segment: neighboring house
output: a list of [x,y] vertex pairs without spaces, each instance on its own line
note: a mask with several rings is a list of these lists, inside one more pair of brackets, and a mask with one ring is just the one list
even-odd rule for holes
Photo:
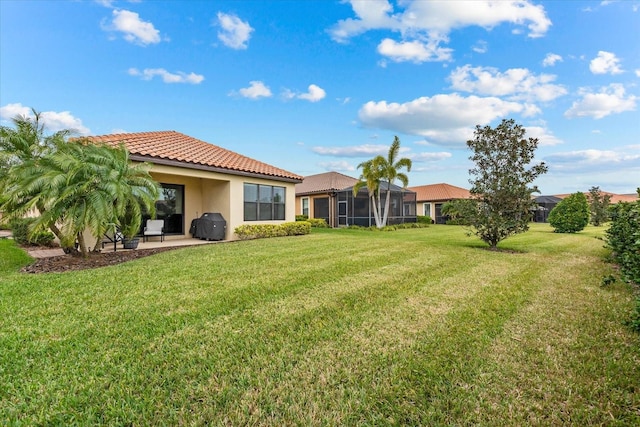
[[[336,172],[328,172],[305,177],[302,183],[296,184],[296,215],[306,215],[310,218],[323,218],[332,227],[355,225],[366,226],[374,226],[375,222],[369,200],[367,187],[362,188],[354,198],[353,188],[359,180]],[[415,192],[391,184],[390,210],[388,220],[388,225],[416,221],[416,215]],[[383,182],[382,186],[383,208],[387,184]]]
[[418,215],[430,216],[436,224],[446,224],[447,217],[441,214],[442,205],[447,202],[460,199],[467,199],[471,198],[470,190],[444,183],[434,184],[410,187],[408,189],[416,192],[417,198]]
[[274,223],[295,221],[295,184],[303,181],[301,176],[174,131],[115,134],[87,137],[90,141],[115,146],[123,143],[128,150],[132,161],[152,163],[150,174],[161,185],[160,198],[156,203],[157,219],[165,220],[165,234],[168,239],[188,237],[191,221],[206,212],[220,213],[225,220],[227,226],[225,240],[234,240],[233,230],[242,224]]
[[295,185],[296,203],[296,215],[305,215],[309,218],[319,218],[323,219],[332,227],[338,227],[337,214],[337,192],[341,191],[346,188],[351,187],[357,183],[358,179],[336,172],[328,172],[304,177],[303,181]]
[[533,218],[532,218],[534,222],[548,222],[548,216],[551,211],[562,199],[556,196],[538,196],[534,198],[535,203],[538,205],[537,209],[533,212]]
[[[572,194],[558,194],[560,195],[548,196],[536,196],[534,199],[539,208],[534,212],[533,221],[536,222],[548,222],[548,216],[551,210],[562,200],[571,195]],[[616,194],[602,191],[602,195],[610,195],[610,203],[614,204],[621,202],[634,202],[638,200],[637,194]],[[584,192],[585,196],[589,199],[589,192]]]

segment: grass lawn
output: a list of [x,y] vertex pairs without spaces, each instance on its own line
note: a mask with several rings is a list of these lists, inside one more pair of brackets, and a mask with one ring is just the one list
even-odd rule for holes
[[548,226],[535,224],[530,232],[505,240],[500,246],[511,251],[491,252],[461,227],[445,226],[385,232],[346,230],[314,230],[311,235],[200,246],[167,252],[124,264],[90,271],[36,275],[21,274],[16,271],[30,260],[8,240],[0,241],[0,424],[211,425],[640,425],[640,337],[623,325],[634,305],[631,289],[620,283],[601,288],[602,277],[611,273],[612,266],[604,262],[603,228],[590,228],[576,235],[553,234]]

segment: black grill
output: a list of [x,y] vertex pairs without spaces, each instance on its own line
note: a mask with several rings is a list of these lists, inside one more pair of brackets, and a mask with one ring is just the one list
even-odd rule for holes
[[220,213],[205,213],[199,218],[192,220],[190,228],[190,233],[194,238],[198,238],[204,240],[224,240],[226,233],[226,222]]

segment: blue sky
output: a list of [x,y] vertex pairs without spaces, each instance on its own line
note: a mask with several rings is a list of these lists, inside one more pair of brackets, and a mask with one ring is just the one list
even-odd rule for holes
[[527,128],[527,136],[540,138],[535,160],[547,163],[550,171],[536,182],[544,195],[588,190],[592,185],[616,193],[634,193],[640,181],[640,1],[359,1],[87,1],[0,1],[0,119],[5,126],[16,114],[29,114],[30,107],[42,112],[49,129],[74,128],[80,134],[101,135],[110,133],[175,130],[302,175],[333,171],[359,177],[358,164],[378,154],[386,154],[395,134],[401,139],[402,156],[413,159],[410,186],[444,182],[469,188],[470,153],[466,147],[476,125],[497,125],[502,118],[512,118]]

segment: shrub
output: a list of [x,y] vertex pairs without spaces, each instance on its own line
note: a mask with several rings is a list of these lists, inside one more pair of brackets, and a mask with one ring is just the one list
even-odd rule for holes
[[621,273],[625,280],[634,282],[640,285],[640,200],[632,203],[624,202],[610,206],[611,223],[606,233],[608,246],[612,251],[612,255],[615,261],[620,267]]
[[[608,246],[612,251],[613,260],[620,266],[620,272],[624,280],[640,285],[640,200],[632,203],[624,202],[615,204],[610,206],[609,211],[611,218],[611,222],[609,228],[606,232]],[[637,332],[640,332],[640,296],[637,296],[634,310],[629,321],[630,327]],[[640,187],[637,192],[640,198]]]
[[589,219],[589,207],[585,194],[578,192],[569,196],[556,205],[550,213],[548,218],[550,225],[554,228],[556,233],[573,233],[581,231],[587,226]]
[[35,220],[32,218],[23,218],[19,219],[12,219],[9,225],[14,239],[18,244],[25,245],[48,246],[52,246],[55,237],[53,233],[45,230],[36,230],[29,235],[31,226]]
[[296,222],[291,222],[285,223],[280,226],[285,232],[287,236],[310,234],[311,223],[307,221],[298,221]]
[[417,218],[417,223],[424,224],[432,224],[433,222],[432,218],[429,216],[424,216],[418,215]]
[[242,240],[256,239],[260,238],[279,237],[297,235],[310,234],[311,224],[306,221],[298,221],[279,224],[246,224],[235,228],[234,233]]
[[311,218],[307,220],[311,225],[311,227],[318,228],[329,228],[329,226],[324,218]]
[[295,221],[306,221],[308,220],[308,216],[306,215],[296,215],[295,217]]

